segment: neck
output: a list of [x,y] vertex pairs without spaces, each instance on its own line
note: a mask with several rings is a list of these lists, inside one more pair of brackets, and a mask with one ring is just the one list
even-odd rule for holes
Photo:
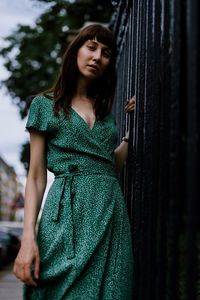
[[79,106],[81,104],[88,107],[94,106],[94,99],[88,98],[87,92],[89,87],[90,81],[85,80],[85,78],[79,77],[78,77],[76,85],[76,88],[72,98],[72,105],[77,105]]
[[80,76],[77,79],[76,87],[75,91],[74,96],[81,98],[87,98],[87,92],[91,81],[87,80],[84,80],[86,79]]

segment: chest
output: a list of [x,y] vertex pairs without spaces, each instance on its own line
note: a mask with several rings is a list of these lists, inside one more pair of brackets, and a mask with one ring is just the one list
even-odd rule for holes
[[73,107],[71,107],[74,112],[85,122],[88,127],[92,130],[92,129],[94,126],[96,119],[96,117],[94,111],[90,109],[82,108],[81,110],[77,108]]
[[103,144],[107,145],[116,143],[118,135],[117,129],[113,118],[111,114],[107,115],[103,120],[96,119],[94,115],[83,114],[83,110],[80,116],[71,106],[70,109],[70,114],[69,118],[64,117],[61,113],[59,118],[54,117],[49,120],[48,128],[49,130],[49,138],[52,143],[69,146],[69,148],[77,142],[78,144],[87,145],[89,141],[91,145],[99,143],[102,148]]

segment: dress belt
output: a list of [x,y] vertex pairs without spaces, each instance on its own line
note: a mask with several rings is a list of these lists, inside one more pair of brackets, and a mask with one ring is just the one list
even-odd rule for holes
[[[64,224],[63,223],[64,244],[66,251],[67,258],[71,259],[75,257],[74,240],[74,226],[73,222],[72,203],[73,198],[75,193],[72,189],[72,183],[75,176],[85,175],[100,174],[107,176],[117,177],[116,173],[114,168],[104,169],[101,170],[93,168],[89,169],[85,169],[79,170],[79,166],[75,164],[68,166],[67,172],[61,174],[55,175],[55,180],[61,183],[57,183],[54,197],[56,202],[52,216],[52,220],[59,223],[60,211],[63,206],[64,213],[67,217]],[[65,193],[67,199],[64,200],[65,204],[63,205],[62,204],[64,193]]]

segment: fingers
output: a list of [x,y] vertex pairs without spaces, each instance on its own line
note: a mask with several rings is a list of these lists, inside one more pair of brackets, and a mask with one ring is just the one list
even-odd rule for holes
[[126,113],[128,113],[134,110],[135,108],[135,97],[134,95],[131,99],[126,101],[125,105],[125,109]]
[[34,275],[37,280],[39,277],[39,271],[40,261],[39,256],[36,256],[34,264]]
[[130,130],[126,131],[126,133],[125,137],[128,138],[129,138],[129,131]]
[[[33,279],[31,275],[31,266],[30,262],[23,262],[18,258],[16,258],[14,265],[13,272],[15,275],[15,276],[28,285],[38,286],[37,285],[37,284]],[[38,259],[37,266],[37,270],[36,274],[38,275],[39,271],[39,265],[38,267],[39,261]],[[36,278],[38,278],[37,276]]]
[[37,284],[33,279],[31,275],[31,266],[28,264],[27,263],[24,267],[24,276],[22,280],[23,281],[28,285],[38,286],[37,285]]

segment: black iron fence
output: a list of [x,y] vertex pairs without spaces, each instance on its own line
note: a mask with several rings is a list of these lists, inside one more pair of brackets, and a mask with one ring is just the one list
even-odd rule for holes
[[[182,299],[193,300],[200,299],[200,239],[200,222],[198,216],[200,212],[199,184],[197,174],[199,170],[199,127],[199,90],[198,86],[199,64],[199,0],[193,0],[141,0],[120,0],[112,18],[110,26],[116,35],[119,48],[117,64],[118,80],[114,110],[119,130],[119,142],[128,128],[130,132],[129,156],[120,179],[127,203],[132,227],[134,256],[134,300],[171,300]],[[130,115],[125,115],[124,104],[130,97],[136,95],[136,111]]]

